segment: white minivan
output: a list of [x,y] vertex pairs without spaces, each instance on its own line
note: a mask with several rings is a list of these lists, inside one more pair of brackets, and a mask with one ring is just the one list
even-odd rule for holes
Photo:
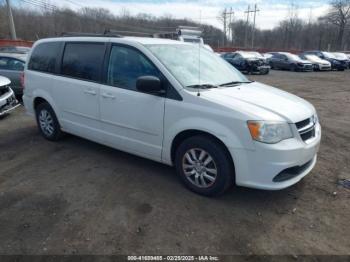
[[250,81],[216,54],[196,45],[165,39],[126,37],[75,37],[71,36],[41,40],[35,43],[25,70],[25,87],[23,100],[28,113],[35,116],[41,133],[47,140],[58,140],[64,132],[76,135],[114,148],[176,167],[177,173],[185,185],[194,192],[208,196],[220,194],[234,184],[241,186],[270,190],[283,189],[296,183],[309,173],[315,165],[321,137],[321,129],[315,109],[310,103],[294,95],[260,83]]

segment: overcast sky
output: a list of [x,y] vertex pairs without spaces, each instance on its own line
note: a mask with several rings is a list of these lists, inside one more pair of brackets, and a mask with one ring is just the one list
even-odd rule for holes
[[[62,7],[69,7],[73,9],[78,9],[83,6],[96,7],[101,7],[109,9],[113,14],[120,14],[123,9],[129,10],[130,14],[147,13],[151,14],[155,16],[170,15],[176,18],[188,18],[199,22],[201,16],[203,22],[221,28],[222,24],[217,19],[219,12],[226,8],[232,8],[235,13],[234,19],[246,19],[244,12],[250,4],[252,8],[256,2],[260,11],[257,15],[257,28],[270,29],[277,25],[280,20],[284,19],[287,15],[292,2],[298,7],[299,17],[309,21],[310,18],[316,19],[327,11],[329,0],[237,0],[147,0],[86,0],[82,1],[76,0],[49,0],[48,2],[54,5]],[[35,5],[29,4],[28,0],[12,0],[13,4],[22,6],[35,8]],[[35,2],[42,2],[48,0],[31,0]]]

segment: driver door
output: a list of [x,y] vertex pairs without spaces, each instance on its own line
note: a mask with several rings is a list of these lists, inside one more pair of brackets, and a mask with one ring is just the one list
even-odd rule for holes
[[163,122],[165,101],[165,97],[156,95],[139,92],[136,88],[136,82],[139,77],[144,76],[155,76],[161,78],[161,73],[147,57],[138,50],[132,47],[123,45],[112,45],[108,61],[106,76],[106,83],[101,86],[100,95],[100,119],[105,138],[110,145],[125,151],[138,155],[157,160],[161,159],[162,144],[163,138]]

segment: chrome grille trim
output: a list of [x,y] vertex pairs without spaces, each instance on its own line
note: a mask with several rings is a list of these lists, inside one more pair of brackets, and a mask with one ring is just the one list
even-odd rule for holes
[[312,117],[296,123],[295,122],[296,127],[301,138],[305,143],[310,140],[314,139],[316,135],[316,129],[315,131],[316,126],[316,122],[314,121],[314,117]]

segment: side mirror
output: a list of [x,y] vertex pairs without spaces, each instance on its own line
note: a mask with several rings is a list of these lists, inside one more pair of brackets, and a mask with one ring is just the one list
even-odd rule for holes
[[163,94],[166,92],[162,89],[161,84],[161,82],[159,78],[152,76],[142,76],[137,79],[136,86],[137,90],[138,90],[145,93],[154,94]]

